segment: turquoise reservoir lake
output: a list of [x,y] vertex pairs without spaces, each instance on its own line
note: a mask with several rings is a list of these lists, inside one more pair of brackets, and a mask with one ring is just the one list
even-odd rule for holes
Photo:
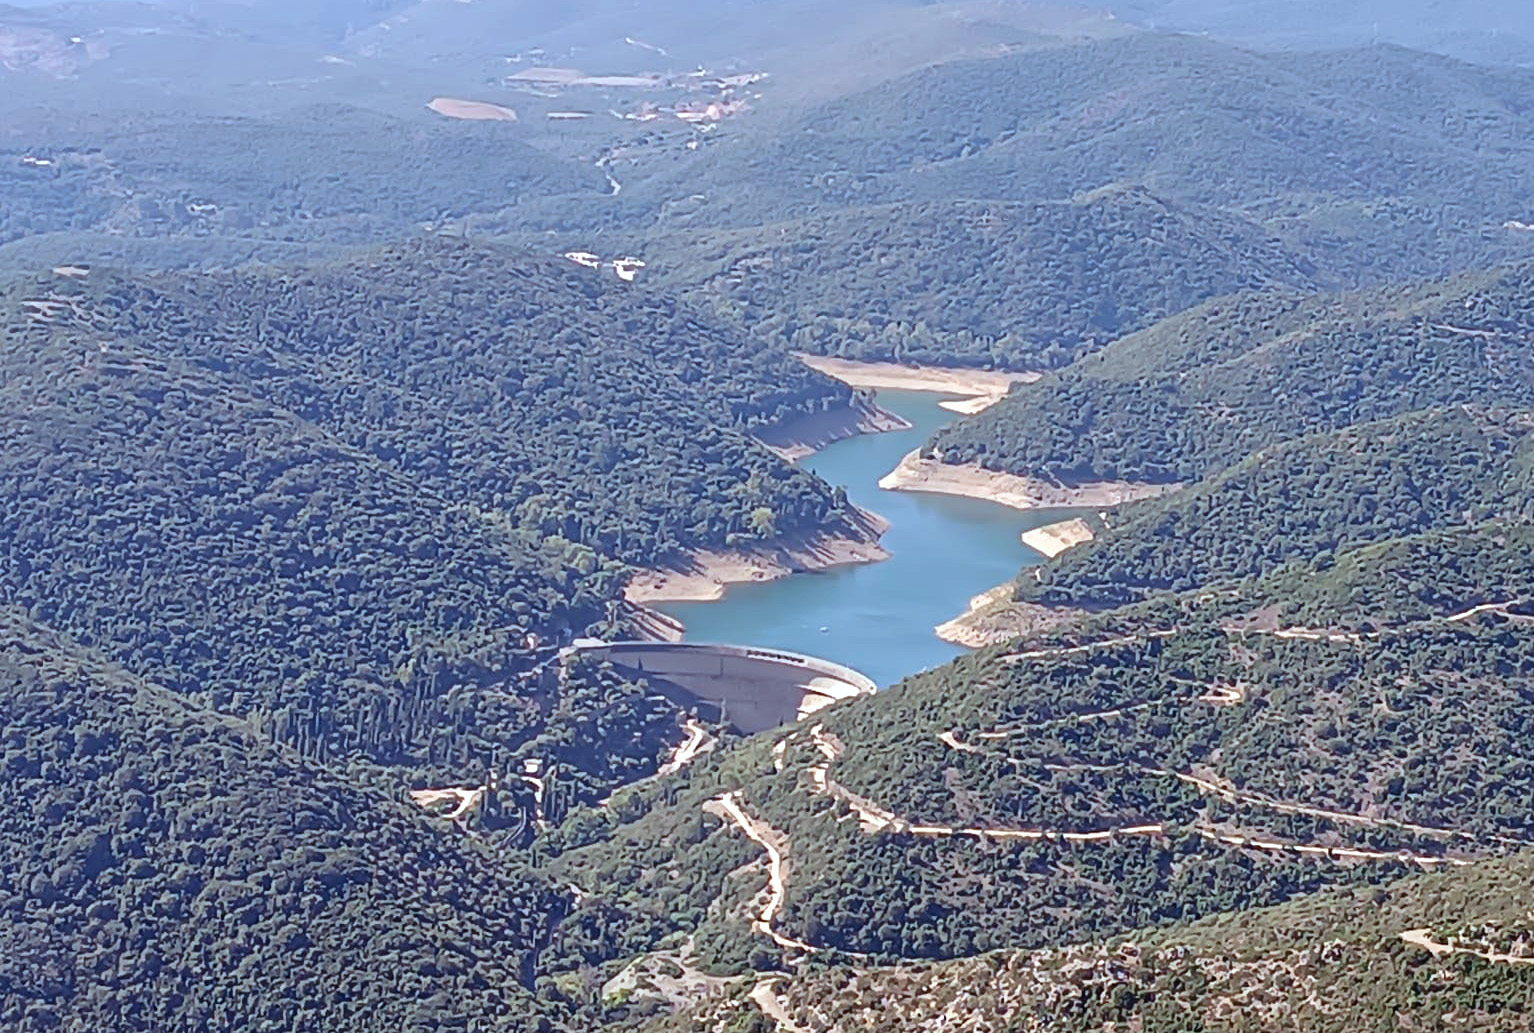
[[851,438],[829,446],[801,464],[833,484],[843,485],[855,504],[884,516],[892,524],[882,543],[893,556],[885,562],[798,575],[772,582],[733,585],[717,603],[666,603],[658,608],[686,623],[688,641],[753,645],[811,654],[852,666],[884,686],[949,660],[965,651],[936,638],[933,627],[964,612],[971,597],[1015,577],[1020,569],[1043,558],[1018,540],[1023,531],[1062,519],[1062,511],[1021,511],[982,500],[881,490],[876,482],[939,427],[958,418],[938,404],[945,396],[928,393],[887,391],[878,393],[878,404],[913,423],[911,430]]

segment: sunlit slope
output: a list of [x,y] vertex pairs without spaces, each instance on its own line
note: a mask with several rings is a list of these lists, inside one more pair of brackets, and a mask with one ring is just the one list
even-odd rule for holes
[[989,468],[1074,482],[1113,478],[1141,481],[1194,480],[1282,440],[1437,405],[1534,405],[1534,380],[1528,347],[1534,269],[1519,267],[1422,285],[1339,295],[1245,294],[1213,301],[1120,340],[1063,371],[1019,390],[984,414],[945,429],[929,445],[951,462],[980,462]]
[[1534,490],[1534,418],[1528,410],[1501,410],[1467,406],[1415,412],[1338,431],[1280,442],[1173,494],[1124,508],[1110,518],[1111,527],[1094,541],[1065,553],[1020,580],[1018,596],[1054,605],[1103,606],[1134,602],[1161,591],[1182,591],[1268,573],[1289,562],[1324,562],[1352,548],[1427,531],[1465,529],[1490,518],[1529,519]]
[[[1406,573],[1433,541],[1350,553],[1333,568],[1298,570],[1245,591],[1101,617],[1076,632],[990,649],[694,766],[679,785],[633,797],[567,825],[559,868],[628,915],[606,947],[620,955],[650,948],[665,928],[696,928],[703,958],[761,967],[775,935],[835,961],[840,950],[884,957],[956,957],[1005,946],[1046,946],[1294,898],[1330,884],[1386,881],[1414,869],[1451,869],[1517,848],[1534,834],[1514,801],[1529,781],[1527,752],[1517,743],[1526,715],[1531,632],[1522,531],[1487,527],[1480,547],[1444,546],[1443,592],[1400,595]],[[716,801],[728,796],[785,861],[781,901],[768,917],[762,901],[769,870],[736,867],[766,853]]]
[[[1064,1031],[1104,1031],[1125,1028],[1180,1029],[1195,1021],[1200,1029],[1264,1031],[1302,1028],[1327,1033],[1437,1027],[1451,1013],[1457,1029],[1500,1032],[1534,1027],[1534,966],[1529,965],[1527,897],[1534,884],[1534,862],[1527,853],[1464,870],[1404,879],[1379,888],[1330,891],[1273,908],[1205,921],[1107,944],[1034,952],[1000,952],[942,964],[879,969],[837,968],[768,982],[767,994],[798,1029],[813,1030],[871,1026],[900,1033],[968,1028]],[[761,1008],[759,991],[753,999],[718,999],[652,1025],[654,1029],[725,1030],[753,1020]]]
[[658,237],[652,244],[657,280],[760,330],[780,335],[806,350],[861,359],[1033,369],[1062,364],[1082,352],[1217,295],[1248,289],[1312,289],[1323,274],[1256,224],[1214,208],[1165,201],[1137,188],[1108,188],[1067,201],[1032,204],[969,202],[902,204],[857,209],[750,229]]

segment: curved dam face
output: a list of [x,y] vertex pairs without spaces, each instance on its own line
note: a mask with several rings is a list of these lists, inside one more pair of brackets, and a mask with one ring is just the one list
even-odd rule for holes
[[576,643],[568,652],[607,661],[634,678],[643,677],[660,691],[680,692],[707,717],[728,724],[744,734],[753,734],[801,719],[834,702],[876,692],[876,683],[853,669],[821,659],[788,652],[741,646],[637,641]]

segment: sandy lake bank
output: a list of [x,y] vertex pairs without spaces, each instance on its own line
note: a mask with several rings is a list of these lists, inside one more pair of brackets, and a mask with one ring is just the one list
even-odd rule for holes
[[901,416],[881,408],[872,400],[858,397],[849,405],[819,413],[801,415],[766,428],[759,428],[754,435],[756,440],[789,462],[797,462],[836,442],[862,434],[875,434],[909,429],[912,425]]
[[879,480],[881,489],[955,495],[986,500],[1022,510],[1045,508],[1105,508],[1166,494],[1179,488],[1180,484],[1145,484],[1103,481],[1066,486],[1029,477],[987,470],[975,464],[955,465],[921,457],[919,450],[907,454],[896,468]]
[[875,390],[901,390],[930,392],[999,400],[1015,384],[1036,382],[1043,374],[1032,372],[1015,373],[962,368],[910,365],[888,362],[868,362],[798,353],[799,359],[812,368],[856,388]]
[[1021,539],[1023,544],[1051,559],[1077,546],[1092,541],[1095,537],[1093,529],[1084,519],[1075,518],[1022,532]]
[[940,408],[963,415],[974,415],[988,409],[1006,398],[1005,394],[989,394],[960,399],[950,399],[939,402]]
[[722,598],[730,584],[771,581],[797,573],[818,571],[845,565],[881,562],[891,555],[878,543],[889,524],[876,514],[859,510],[863,527],[855,532],[828,533],[792,537],[733,550],[694,550],[663,566],[638,570],[625,588],[624,597],[628,602],[642,606],[671,602],[710,602]]
[[965,613],[935,627],[934,631],[939,638],[952,644],[972,649],[1010,643],[1021,637],[1071,625],[1084,616],[1084,611],[1045,607],[1037,604],[1017,602],[1013,600],[1014,582],[1006,582],[971,599]]

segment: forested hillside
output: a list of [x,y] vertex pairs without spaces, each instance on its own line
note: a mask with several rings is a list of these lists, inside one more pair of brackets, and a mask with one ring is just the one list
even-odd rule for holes
[[176,356],[269,400],[397,468],[443,499],[480,508],[485,516],[639,563],[685,548],[725,545],[759,533],[749,515],[766,506],[778,534],[833,528],[850,513],[840,495],[751,442],[745,431],[849,403],[850,390],[803,367],[780,348],[763,348],[659,294],[624,289],[567,264],[445,238],[424,238],[330,265],[232,275],[121,278],[107,272],[49,281],[44,298],[63,314],[85,305],[93,332],[117,333],[159,356]]
[[492,694],[473,707],[475,695],[528,665],[527,633],[553,638],[607,620],[612,572],[575,569],[564,559],[415,484],[409,477],[264,400],[189,364],[95,336],[14,329],[6,340],[3,599],[119,658],[134,672],[255,720],[311,756],[343,756],[359,752],[380,761],[447,759],[466,745],[455,732],[462,721],[482,722],[505,745],[541,720],[536,705]]
[[1467,407],[1416,412],[1335,432],[1282,442],[1177,493],[1122,509],[1098,539],[1060,556],[1019,582],[1018,597],[1056,605],[1097,606],[1129,603],[1161,591],[1183,591],[1270,572],[1288,561],[1324,562],[1351,548],[1403,536],[1462,527],[1497,516],[1529,519],[1534,492],[1534,419],[1527,410],[1491,410]]
[[565,720],[577,731],[598,711],[625,712],[632,723],[600,730],[602,749],[569,758],[585,799],[653,766],[674,721],[672,705],[616,680],[599,681],[579,707],[557,707],[551,671],[536,673],[556,645],[586,631],[624,628],[619,560],[650,561],[683,547],[835,527],[847,510],[841,494],[780,460],[743,433],[753,422],[845,401],[849,392],[781,356],[771,362],[665,300],[607,289],[588,276],[453,242],[425,242],[329,268],[159,280],[94,271],[82,277],[51,275],[14,292],[5,348],[0,596],[159,683],[250,719],[311,757],[369,760],[461,775],[532,753]]
[[[888,1033],[945,1030],[957,1025],[1025,1031],[1105,1031],[1125,1028],[1272,1031],[1293,1029],[1298,1016],[1313,1033],[1375,1033],[1407,1028],[1435,1029],[1452,1013],[1456,1028],[1487,1033],[1534,1029],[1534,981],[1526,964],[1528,924],[1519,918],[1534,880],[1534,860],[1526,853],[1466,870],[1402,880],[1380,888],[1331,891],[1234,918],[1222,917],[1106,944],[1032,952],[999,952],[953,962],[870,970],[850,968],[805,971],[766,986],[790,1024],[800,1030],[865,1029]],[[755,1023],[759,1001],[734,994],[647,1027],[659,1030],[736,1030]]]
[[[1489,529],[1484,546],[1452,551],[1449,566],[1465,597],[1425,606],[1382,603],[1411,560],[1392,550],[1359,551],[1330,569],[1309,569],[1342,627],[1366,628],[1363,634],[1295,628],[1276,591],[1305,595],[1298,572],[1210,606],[1209,599],[1088,631],[979,653],[692,768],[679,784],[624,795],[613,808],[571,821],[557,868],[619,906],[625,920],[607,924],[617,952],[653,948],[666,928],[696,929],[701,958],[763,970],[777,952],[832,961],[963,956],[1003,947],[1056,945],[1284,900],[1333,884],[1389,881],[1416,869],[1451,869],[1534,842],[1534,829],[1516,800],[1532,776],[1519,737],[1526,720],[1531,626],[1523,593],[1529,573],[1510,553],[1526,534]],[[786,892],[767,925],[779,942],[747,926],[761,904],[762,866],[737,867],[764,852],[743,835],[725,802],[731,800],[785,861]],[[1508,921],[1508,910],[1480,897],[1465,903]],[[1264,621],[1231,619],[1239,610],[1269,614]]]
[[1534,53],[1534,16],[1520,0],[1483,0],[1459,9],[1457,18],[1443,20],[1434,0],[1357,0],[1345,6],[1330,7],[1308,0],[1136,0],[1068,0],[1074,6],[1109,11],[1134,24],[1167,31],[1204,33],[1266,49],[1296,48],[1310,50],[1386,41],[1492,63],[1527,64]]
[[509,870],[478,845],[427,826],[400,802],[354,787],[270,741],[257,729],[123,672],[6,607],[0,610],[0,703],[5,715],[0,805],[0,1025],[17,1033],[150,1029],[172,1033],[213,1029],[375,1031],[526,1030],[538,1022],[532,987],[535,959],[551,922],[569,905],[563,891]]
[[1197,480],[1275,442],[1433,406],[1454,405],[1534,406],[1534,366],[1528,344],[1534,325],[1534,267],[1521,267],[1409,288],[1392,288],[1335,296],[1247,295],[1219,299],[1114,342],[1102,351],[1008,397],[1004,402],[939,434],[930,445],[949,462],[980,462],[988,468],[1073,482],[1112,479],[1156,482]]
[[[696,158],[673,157],[674,172],[639,190],[668,186],[672,198],[703,192],[709,201],[691,221],[735,225],[759,224],[827,207],[962,198],[1005,200],[1062,199],[1115,182],[1138,182],[1165,199],[1244,207],[1293,234],[1356,275],[1427,274],[1502,246],[1481,236],[1520,214],[1530,201],[1518,171],[1534,82],[1526,72],[1493,71],[1421,54],[1381,63],[1365,51],[1339,51],[1320,58],[1256,54],[1206,39],[1146,33],[937,66],[820,107],[777,134],[730,134],[702,149]],[[1390,240],[1402,245],[1400,251],[1374,253],[1367,245]],[[1453,200],[1453,209],[1435,212],[1433,206]]]
[[656,240],[651,248],[667,257],[653,269],[659,281],[760,332],[787,339],[799,350],[870,360],[1030,369],[1060,365],[1084,351],[1213,297],[1248,289],[1314,288],[1318,275],[1309,262],[1272,239],[1257,225],[1208,207],[1166,203],[1140,188],[1110,188],[1064,202],[1025,204],[967,202],[891,205],[820,216],[780,225]]
[[[535,196],[587,193],[596,198],[607,189],[598,170],[533,149],[513,126],[407,120],[335,104],[261,115],[221,118],[164,114],[128,114],[122,119],[28,121],[0,134],[0,247],[0,260],[7,271],[29,268],[29,258],[96,261],[129,252],[135,239],[174,237],[181,241],[178,261],[164,250],[167,265],[217,264],[221,255],[264,255],[281,243],[307,242],[337,248],[406,235],[424,223],[438,223],[476,212],[494,212]],[[50,234],[65,238],[50,248]]]
[[[267,3],[155,1],[0,14],[0,483],[0,1030],[132,1033],[606,1033],[1056,1030],[1534,1031],[1534,353],[1534,72],[1385,47],[1267,52],[1044,5],[904,0],[723,0]],[[1057,503],[1144,498],[1045,516],[915,502],[889,549],[919,566],[817,611],[790,598],[738,636],[776,649],[779,620],[816,642],[909,655],[911,596],[929,600],[1025,544],[1073,546],[974,602],[993,644],[749,739],[710,722],[662,677],[595,661],[574,640],[679,632],[630,600],[771,573],[746,561],[864,551],[886,526],[788,454],[900,421],[795,358],[796,351],[919,368],[836,367],[853,381],[955,387],[965,413],[880,483],[1022,499],[1014,474]],[[1247,23],[1252,4],[1124,0],[1120,9]],[[1355,13],[1310,13],[1336,43],[1359,40]]]
[[684,142],[658,131],[613,147],[605,167],[622,191],[602,204],[541,196],[479,223],[528,243],[552,238],[574,248],[608,246],[641,253],[668,286],[685,289],[719,312],[826,354],[982,366],[1056,368],[1084,351],[1218,294],[1254,288],[1351,288],[1432,278],[1534,257],[1534,199],[1525,182],[1534,80],[1528,71],[1487,68],[1386,47],[1301,55],[1248,52],[1214,40],[1134,31],[1105,37],[1000,45],[983,59],[945,61],[802,110],[722,123],[718,130]]

